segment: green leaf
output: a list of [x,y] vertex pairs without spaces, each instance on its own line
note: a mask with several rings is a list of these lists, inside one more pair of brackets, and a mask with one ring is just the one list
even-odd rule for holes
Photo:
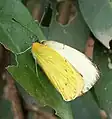
[[15,53],[19,53],[23,52],[30,47],[33,41],[37,40],[37,37],[34,35],[29,31],[16,22],[14,22],[11,20],[2,20],[4,21],[0,21],[0,35],[1,33],[0,37],[0,41],[4,46],[5,44],[5,47]]
[[79,2],[80,9],[85,20],[91,30],[96,37],[98,39],[107,47],[109,48],[109,42],[112,38],[112,14],[111,16],[112,12],[112,1],[110,0],[78,0]]
[[[18,1],[13,0],[9,2],[10,1],[6,0],[2,7],[1,7],[3,12],[0,15],[1,16],[0,21],[1,29],[1,33],[3,36],[1,35],[1,42],[9,49],[15,53],[20,53],[25,51],[31,44],[31,43],[37,39],[37,36],[35,35],[39,34],[39,38],[43,40],[42,37],[40,29],[36,24],[35,22],[32,22],[31,15],[30,17],[29,13],[23,5]],[[35,66],[32,57],[29,52],[22,55],[18,55],[18,67],[11,67],[9,68],[11,73],[14,77],[20,84],[20,85],[26,89],[26,91],[36,98],[38,100],[39,100],[42,105],[48,105],[52,107],[56,110],[57,114],[58,115],[64,119],[72,119],[72,114],[71,109],[69,104],[63,101],[61,97],[54,88],[49,82],[45,82],[49,80],[44,76],[44,75],[41,71],[40,74],[41,75],[39,79],[38,78],[35,74]],[[27,63],[26,61],[26,57],[28,58]],[[40,78],[41,80],[41,81],[39,80]],[[21,8],[21,12],[20,10]],[[29,70],[28,68],[29,66]]]
[[0,42],[5,45],[8,49],[15,53],[19,53],[23,52],[31,46],[32,42],[33,42],[39,39],[41,40],[45,39],[45,38],[42,33],[38,25],[32,18],[30,14],[26,8],[24,6],[19,0],[10,0],[12,1],[6,0],[1,0],[0,3],[1,4],[0,7],[1,11],[0,12]]
[[[109,54],[106,48],[102,46],[101,45],[100,43],[96,43],[95,51],[94,55],[94,59],[96,63],[99,67],[100,72],[100,76],[101,76],[97,84],[96,86],[95,84],[95,91],[97,95],[99,103],[101,109],[104,109],[107,113],[109,117],[107,118],[111,119],[112,117],[111,113],[112,111],[112,94],[111,96],[112,92],[112,71],[111,67],[107,66],[109,65],[108,58],[110,58],[112,62],[112,54]],[[112,65],[111,62],[110,64]]]
[[72,101],[72,108],[74,116],[76,119],[101,119],[100,115],[99,111],[100,113],[100,110],[98,106],[94,100],[94,98],[93,98],[91,93],[89,92],[88,92],[82,96],[81,97],[76,99],[77,100]]
[[51,107],[56,110],[57,115],[63,119],[73,119],[72,115],[71,106],[67,102],[63,101],[63,100],[59,94],[51,84],[45,75],[38,66],[39,76],[38,78],[35,72],[35,66],[34,61],[31,55],[30,51],[28,51],[22,54],[17,56],[17,59],[19,64],[18,66],[8,67],[8,70],[20,85],[32,96],[43,105],[47,105]]
[[19,92],[25,103],[26,104],[31,106],[32,105],[33,105],[38,108],[41,106],[40,104],[33,96],[29,95],[29,93],[24,89],[25,88],[20,85],[22,84],[19,84],[16,80],[16,86],[19,91]]
[[0,3],[4,3],[3,2],[5,3],[0,6],[1,10],[0,15],[0,19],[4,19],[8,18],[9,19],[13,19],[22,25],[22,26],[27,28],[31,31],[36,35],[37,33],[37,31],[35,31],[37,26],[36,26],[35,22],[32,18],[32,17],[28,11],[22,3],[18,0],[10,0],[12,1],[5,0],[1,0]]

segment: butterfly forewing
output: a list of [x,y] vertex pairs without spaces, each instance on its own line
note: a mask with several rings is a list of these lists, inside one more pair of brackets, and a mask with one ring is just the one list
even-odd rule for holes
[[55,51],[52,49],[44,45],[38,43],[32,46],[35,48],[32,48],[32,52],[34,56],[37,61],[37,62],[41,67],[44,71],[55,88],[59,91],[62,96],[64,100],[68,101],[72,100],[78,96],[79,96],[81,92],[83,89],[84,82],[83,81],[82,77],[72,66],[69,62]]

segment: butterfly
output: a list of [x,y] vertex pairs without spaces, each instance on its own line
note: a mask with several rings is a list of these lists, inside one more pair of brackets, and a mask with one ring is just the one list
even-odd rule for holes
[[[97,71],[96,67],[94,67],[90,60],[83,54],[80,52],[76,50],[75,52],[73,48],[72,48],[63,44],[53,41],[44,41],[43,43],[39,43],[37,42],[32,44],[32,54],[37,63],[38,63],[45,73],[52,84],[57,90],[61,95],[65,101],[70,101],[81,95],[81,94],[86,92],[96,81],[97,79]],[[95,75],[93,79],[92,74],[91,77],[89,77],[85,78],[87,74],[89,74],[91,72]],[[90,65],[96,72],[89,70],[91,69],[86,70],[87,65],[90,69]],[[82,67],[83,71],[85,69],[86,71],[83,74],[82,70],[78,70]],[[86,67],[81,66],[83,62],[84,65],[87,64]],[[78,58],[83,58],[79,60],[78,59]],[[89,88],[87,89],[86,89],[88,85]],[[87,81],[87,78],[91,78],[89,79]],[[76,57],[71,57],[73,56],[72,55]],[[92,78],[92,81],[88,81],[91,80]],[[70,60],[71,58],[72,60]],[[74,61],[73,60],[73,59],[74,58]],[[94,83],[92,83],[93,81]],[[77,60],[79,61],[76,61]],[[75,64],[77,65],[74,65]]]
[[91,61],[86,55],[79,51],[71,47],[61,43],[54,41],[43,41],[43,44],[48,46],[48,47],[52,48],[56,51],[62,56],[67,59],[78,72],[81,72],[79,73],[83,76],[84,82],[84,87],[82,92],[85,93],[92,88],[92,86],[96,83],[100,76],[99,75],[99,71],[96,65],[93,63]]

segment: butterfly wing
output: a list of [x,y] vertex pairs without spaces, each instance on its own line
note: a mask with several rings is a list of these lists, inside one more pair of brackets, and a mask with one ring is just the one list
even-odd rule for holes
[[69,101],[74,99],[78,96],[80,95],[84,85],[83,79],[81,75],[76,71],[68,61],[55,51],[52,49],[44,45],[38,43],[34,43],[32,47],[32,52],[34,56],[38,63],[44,71],[55,88],[59,91],[62,96],[64,100]]
[[66,58],[78,72],[80,72],[83,77],[84,81],[84,86],[83,93],[87,92],[91,87],[95,84],[99,77],[99,73],[97,67],[93,65],[93,63],[82,53],[77,50],[70,47],[61,43],[54,41],[45,41],[42,43],[46,45],[51,48],[52,48],[57,51],[60,55]]

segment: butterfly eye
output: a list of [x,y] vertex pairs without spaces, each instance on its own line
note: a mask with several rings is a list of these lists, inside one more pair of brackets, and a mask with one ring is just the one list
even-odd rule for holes
[[43,41],[40,43],[46,45],[45,42],[46,41]]

